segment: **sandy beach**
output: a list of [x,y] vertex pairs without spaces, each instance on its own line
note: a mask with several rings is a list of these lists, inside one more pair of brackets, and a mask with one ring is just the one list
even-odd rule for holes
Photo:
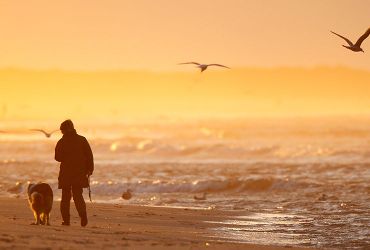
[[[286,249],[286,247],[269,246],[269,235],[266,233],[266,245],[257,245],[242,243],[226,235],[218,234],[218,222],[240,215],[241,212],[209,210],[200,210],[181,208],[170,208],[123,205],[88,203],[89,225],[85,228],[80,227],[79,220],[73,206],[71,220],[72,225],[68,227],[60,225],[61,220],[59,210],[59,202],[54,202],[51,218],[51,226],[34,226],[29,224],[33,222],[32,214],[25,199],[7,198],[1,198],[0,217],[0,249],[7,249],[124,249],[214,249]],[[302,249],[290,247],[288,249]]]
[[[355,250],[370,249],[370,24],[369,19],[370,1],[327,0],[323,1],[302,0],[266,1],[240,0],[188,0],[92,1],[80,0],[48,1],[31,0],[27,1],[1,0],[0,8],[0,249],[83,249],[278,249],[330,249]],[[38,214],[35,219],[28,203],[28,196]],[[45,225],[38,225],[41,219]]]

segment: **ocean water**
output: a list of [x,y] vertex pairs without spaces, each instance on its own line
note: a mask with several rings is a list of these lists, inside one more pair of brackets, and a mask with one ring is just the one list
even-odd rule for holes
[[[159,206],[183,207],[240,211],[244,215],[220,221],[217,233],[220,238],[236,241],[264,243],[267,235],[272,244],[355,249],[364,249],[370,246],[370,119],[345,117],[338,118],[264,119],[221,119],[192,121],[163,119],[157,122],[123,122],[111,124],[83,124],[77,127],[78,132],[88,138],[95,156],[95,172],[91,179],[92,194],[94,202]],[[10,132],[0,134],[0,196],[25,197],[28,182],[44,181],[50,184],[55,191],[56,199],[60,199],[60,192],[57,188],[58,163],[53,160],[55,144],[61,134],[56,134],[48,139],[37,133],[28,131],[28,127],[21,123],[3,123],[0,129]],[[122,193],[128,189],[132,190],[132,198],[128,201],[121,198]],[[202,197],[206,192],[206,199],[198,200],[193,196]],[[46,124],[31,124],[42,126]]]

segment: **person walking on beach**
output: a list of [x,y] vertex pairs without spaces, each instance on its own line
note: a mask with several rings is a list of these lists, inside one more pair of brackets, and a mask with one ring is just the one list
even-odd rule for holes
[[70,225],[70,206],[71,196],[73,198],[76,208],[81,219],[81,226],[86,226],[88,222],[85,202],[82,194],[83,192],[83,188],[89,187],[89,176],[92,175],[94,168],[93,154],[89,144],[85,137],[78,135],[71,120],[67,120],[60,124],[60,129],[63,135],[63,136],[58,142],[55,148],[55,160],[61,162],[58,180],[58,188],[62,190],[62,196],[60,205],[60,209],[63,221],[61,225]]

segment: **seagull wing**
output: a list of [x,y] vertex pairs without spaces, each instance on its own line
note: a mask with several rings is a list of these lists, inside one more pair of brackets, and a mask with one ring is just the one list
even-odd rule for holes
[[199,66],[200,64],[196,62],[186,62],[182,63],[179,63],[179,65],[188,64],[194,64]]
[[366,32],[359,38],[355,44],[355,46],[361,46],[361,44],[370,34],[370,28],[368,28]]
[[217,66],[226,68],[230,69],[230,68],[224,65],[218,64],[210,64],[207,66]]
[[35,131],[40,132],[47,136],[48,134],[48,133],[41,129],[30,129],[30,131]]
[[330,32],[338,36],[343,39],[351,46],[353,46],[353,44],[350,40],[345,37],[338,34],[332,31]]
[[51,130],[50,135],[60,130],[58,129],[52,131]]

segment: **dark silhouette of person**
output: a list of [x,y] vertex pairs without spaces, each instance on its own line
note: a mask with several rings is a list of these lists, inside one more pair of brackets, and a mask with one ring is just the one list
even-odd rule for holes
[[63,135],[63,136],[58,142],[55,149],[55,160],[61,162],[58,180],[58,188],[62,190],[62,196],[60,206],[61,213],[63,221],[61,225],[70,225],[70,206],[71,196],[73,198],[76,208],[81,219],[81,226],[86,226],[88,222],[85,202],[82,194],[83,192],[83,188],[89,187],[89,181],[88,177],[93,174],[94,166],[93,155],[89,144],[85,137],[78,135],[71,120],[67,120],[60,124],[60,129]]

